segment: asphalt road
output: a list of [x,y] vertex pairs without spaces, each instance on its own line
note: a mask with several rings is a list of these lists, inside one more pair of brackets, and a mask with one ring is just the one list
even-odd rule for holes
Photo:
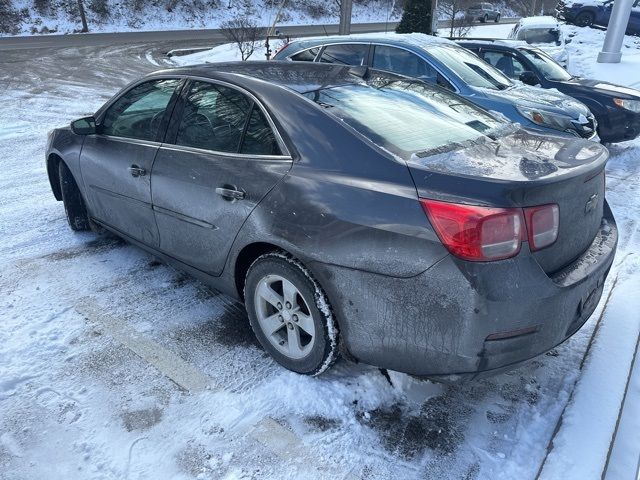
[[[110,45],[117,45],[146,43],[191,41],[204,42],[209,46],[225,42],[226,40],[220,29],[190,29],[184,30],[152,31],[55,35],[18,36],[6,37],[0,37],[0,50],[15,50],[40,48],[81,47]],[[331,25],[306,25],[281,27],[280,31],[285,35],[295,37],[334,34],[338,34],[338,24]],[[395,29],[397,22],[371,23],[353,24],[351,28],[352,33],[362,33],[388,31]],[[499,23],[515,23],[516,19],[502,19]],[[440,22],[440,27],[446,27],[448,22]]]

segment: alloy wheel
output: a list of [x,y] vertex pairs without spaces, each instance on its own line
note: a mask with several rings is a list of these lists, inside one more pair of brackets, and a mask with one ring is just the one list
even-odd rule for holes
[[257,318],[260,327],[268,341],[281,353],[291,359],[298,359],[303,358],[309,354],[313,347],[315,336],[315,323],[309,307],[309,302],[292,282],[279,275],[267,275],[259,281],[255,290],[254,301]]

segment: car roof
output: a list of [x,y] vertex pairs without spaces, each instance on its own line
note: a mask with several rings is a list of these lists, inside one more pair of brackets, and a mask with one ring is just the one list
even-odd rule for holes
[[[234,62],[212,63],[161,70],[150,73],[147,77],[179,75],[225,81],[233,83],[242,84],[248,79],[263,81],[280,86],[299,93],[304,93],[324,88],[362,83],[364,75],[370,70],[366,67],[357,67],[325,63],[303,62],[257,61],[247,61],[243,62]],[[400,79],[404,77],[391,73],[375,70],[376,75],[393,79]]]
[[552,28],[559,27],[559,23],[556,18],[549,16],[533,16],[535,17],[530,17],[520,18],[519,23],[520,27],[533,28]]
[[525,49],[528,50],[535,50],[539,51],[541,50],[523,41],[517,40],[493,39],[476,39],[462,38],[456,41],[461,46],[477,46],[490,45],[496,49],[505,51]]
[[292,41],[291,44],[299,45],[303,48],[309,48],[315,46],[336,43],[380,43],[389,45],[404,46],[411,46],[425,49],[437,45],[455,45],[455,43],[445,38],[419,33],[400,34],[391,32],[382,34],[381,33],[361,34],[335,36],[313,37]]

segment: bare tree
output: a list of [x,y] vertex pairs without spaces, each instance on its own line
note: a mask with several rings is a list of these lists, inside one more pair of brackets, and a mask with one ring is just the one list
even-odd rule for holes
[[470,4],[470,0],[440,0],[438,3],[438,9],[441,17],[443,17],[449,24],[449,37],[465,37],[469,32],[472,25],[472,19],[466,16],[466,10]]
[[246,61],[254,52],[256,47],[260,42],[261,38],[265,35],[264,29],[256,24],[253,20],[246,16],[239,16],[230,20],[224,22],[220,25],[222,33],[229,41],[235,43],[239,50],[241,55],[242,61]]

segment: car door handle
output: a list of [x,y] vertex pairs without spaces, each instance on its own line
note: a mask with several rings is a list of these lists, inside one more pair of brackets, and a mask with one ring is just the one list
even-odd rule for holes
[[245,198],[245,192],[243,191],[230,188],[225,188],[219,187],[215,189],[215,192],[223,197],[223,198],[233,200],[240,200]]
[[135,165],[131,165],[128,169],[132,176],[135,177],[145,176],[146,174],[146,170],[134,164]]

